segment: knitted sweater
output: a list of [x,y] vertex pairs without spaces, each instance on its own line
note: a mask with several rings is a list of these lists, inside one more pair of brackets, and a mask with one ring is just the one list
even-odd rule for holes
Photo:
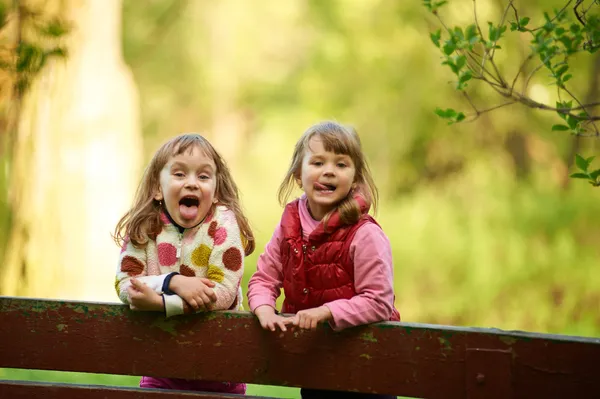
[[[119,257],[115,286],[119,298],[125,303],[129,303],[127,289],[130,285],[130,278],[135,277],[158,293],[163,295],[163,286],[166,277],[176,271],[182,275],[208,278],[215,283],[214,289],[217,299],[208,310],[241,309],[242,298],[241,281],[243,275],[244,251],[239,228],[234,213],[224,206],[217,206],[214,213],[210,215],[198,226],[180,232],[177,226],[173,225],[165,214],[161,214],[162,229],[155,240],[149,240],[146,248],[137,248],[126,238]],[[177,295],[164,295],[166,317],[191,312],[191,308]]]

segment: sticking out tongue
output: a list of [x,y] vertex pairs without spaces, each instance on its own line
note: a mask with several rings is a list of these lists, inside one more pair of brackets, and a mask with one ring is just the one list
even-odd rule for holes
[[198,214],[198,206],[194,205],[189,206],[184,204],[180,204],[179,207],[179,211],[182,218],[188,220],[192,220],[196,218]]
[[333,189],[323,184],[317,182],[314,184],[314,188],[319,191],[326,191],[331,190]]

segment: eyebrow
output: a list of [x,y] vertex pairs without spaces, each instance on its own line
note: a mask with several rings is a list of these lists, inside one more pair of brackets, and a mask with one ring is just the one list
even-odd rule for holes
[[[209,163],[201,164],[199,169],[206,169],[206,168],[210,169],[210,171],[214,172],[216,168],[211,164]],[[184,163],[179,161],[176,161],[172,163],[170,168],[172,169],[176,167],[187,167],[187,164]]]

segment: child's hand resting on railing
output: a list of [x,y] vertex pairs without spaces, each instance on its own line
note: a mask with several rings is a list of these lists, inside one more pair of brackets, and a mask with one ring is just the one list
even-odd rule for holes
[[303,329],[307,329],[316,330],[318,323],[328,321],[332,319],[332,314],[328,307],[323,305],[318,307],[304,310],[300,311],[293,316],[292,321],[293,325]]
[[196,311],[203,309],[210,309],[210,305],[216,301],[217,297],[213,289],[212,289],[216,284],[208,278],[190,277],[180,275],[176,275],[170,280],[169,289],[178,295],[185,301]]
[[275,309],[268,305],[264,305],[256,308],[254,312],[258,319],[263,329],[267,329],[271,331],[276,331],[276,327],[279,327],[283,332],[287,331],[286,325],[293,324],[293,317],[286,317],[275,313]]
[[151,288],[144,283],[134,278],[130,278],[130,285],[127,289],[128,295],[129,297],[130,309],[144,311],[159,311],[164,310],[164,305],[162,297]]

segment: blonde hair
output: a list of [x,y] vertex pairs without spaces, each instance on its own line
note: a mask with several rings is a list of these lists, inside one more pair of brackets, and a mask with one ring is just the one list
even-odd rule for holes
[[312,126],[306,130],[296,144],[290,166],[278,190],[278,198],[281,205],[285,205],[295,185],[301,182],[302,162],[310,141],[314,137],[319,137],[322,141],[325,150],[338,154],[349,155],[356,169],[354,184],[356,189],[349,191],[348,195],[331,211],[322,219],[325,226],[332,212],[338,210],[341,220],[346,224],[356,223],[362,215],[358,202],[354,198],[355,194],[363,197],[367,204],[367,210],[372,206],[376,212],[378,201],[378,190],[374,182],[367,160],[363,153],[359,136],[353,128],[346,127],[336,122],[326,121]]
[[159,188],[161,171],[170,158],[195,148],[199,149],[212,159],[216,167],[216,179],[215,198],[219,201],[212,205],[210,212],[214,212],[215,205],[223,205],[234,212],[242,237],[245,249],[246,256],[252,253],[255,248],[255,240],[248,221],[241,208],[238,189],[224,160],[206,138],[198,134],[182,134],[170,140],[161,146],[154,155],[144,172],[141,182],[137,189],[131,209],[125,213],[116,226],[113,237],[117,245],[121,246],[127,237],[136,247],[145,248],[149,239],[155,240],[161,229],[162,224],[160,217],[162,211],[160,203],[154,199],[155,194]]

